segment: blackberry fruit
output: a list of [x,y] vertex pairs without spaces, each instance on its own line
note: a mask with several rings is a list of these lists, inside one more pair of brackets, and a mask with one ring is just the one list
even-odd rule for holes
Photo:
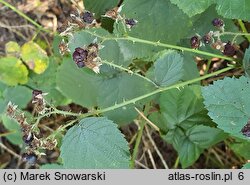
[[248,120],[248,122],[241,130],[241,132],[244,136],[249,137],[250,137],[250,123]]
[[27,153],[23,154],[23,157],[22,157],[24,161],[28,163],[30,165],[35,165],[37,161],[37,157],[34,153],[28,154]]
[[224,21],[218,18],[215,18],[215,20],[214,18],[212,22],[213,26],[214,26],[219,28],[224,26]]
[[87,11],[83,13],[81,17],[85,23],[90,24],[94,21],[94,17],[93,13],[92,13],[88,11]]
[[76,48],[73,54],[73,60],[76,62],[74,63],[84,62],[82,61],[86,60],[88,54],[87,50],[83,49],[78,47],[79,48]]
[[25,141],[25,144],[30,145],[34,138],[33,134],[31,133],[27,134],[29,135],[24,135],[23,138],[24,143]]
[[41,90],[33,90],[32,95],[33,99],[37,96],[43,93],[42,92]]
[[204,40],[202,41],[206,44],[210,44],[212,40],[212,38],[210,34],[205,34],[202,39]]
[[85,66],[84,62],[81,61],[76,63],[79,68],[81,68]]
[[134,19],[125,19],[125,23],[129,29],[130,28],[131,28],[135,26],[136,25],[138,21],[137,21]]
[[193,49],[195,49],[199,48],[200,44],[200,40],[198,36],[193,36],[190,40],[190,44]]
[[236,54],[236,50],[234,46],[232,45],[230,41],[228,41],[226,45],[225,44],[223,54],[230,57],[234,56]]

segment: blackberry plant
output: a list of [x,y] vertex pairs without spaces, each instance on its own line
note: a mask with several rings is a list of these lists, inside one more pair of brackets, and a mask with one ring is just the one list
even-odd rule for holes
[[[184,1],[170,0],[147,1],[141,0],[124,0],[119,3],[114,0],[99,1],[95,0],[84,0],[85,9],[75,9],[54,35],[58,39],[53,56],[48,56],[43,49],[34,42],[30,41],[21,46],[13,42],[6,44],[6,56],[0,58],[0,103],[1,119],[5,128],[17,132],[5,136],[11,143],[22,148],[22,158],[28,165],[43,168],[137,168],[140,163],[140,144],[149,147],[146,151],[141,150],[154,167],[151,154],[155,151],[164,168],[181,168],[194,167],[195,162],[205,156],[211,151],[217,156],[216,149],[233,151],[239,162],[230,166],[248,168],[249,153],[250,109],[248,99],[250,88],[249,83],[250,49],[241,43],[249,45],[250,37],[246,27],[250,19],[249,6],[245,6],[241,14],[236,14],[235,10],[241,11],[240,3],[219,1],[200,2],[194,7],[191,0]],[[169,143],[177,153],[174,161],[161,154],[166,151],[151,138],[152,131],[164,144]],[[42,162],[42,158],[47,157],[50,151],[58,151],[57,159],[51,164]],[[130,139],[122,128],[133,123],[138,128]],[[219,168],[230,167],[221,165],[228,162],[226,157],[221,157]],[[27,19],[44,32],[50,32],[33,21]],[[48,124],[48,120],[55,119],[52,125]],[[10,7],[4,0],[0,2]]]

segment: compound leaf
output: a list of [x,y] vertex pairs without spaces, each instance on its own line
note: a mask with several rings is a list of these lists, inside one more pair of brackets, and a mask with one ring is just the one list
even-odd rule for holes
[[121,133],[117,128],[116,124],[104,117],[92,117],[90,118],[86,118],[81,120],[78,125],[73,126],[66,134],[63,140],[61,148],[61,157],[65,168],[92,168],[90,169],[99,168],[129,168],[129,151],[128,144]]
[[[157,125],[162,129],[162,135],[163,139],[169,143],[173,144],[174,148],[178,151],[180,158],[181,163],[184,168],[191,165],[198,159],[199,155],[203,152],[204,148],[207,148],[214,144],[220,140],[223,139],[221,130],[211,127],[213,124],[208,116],[203,104],[203,99],[201,95],[201,88],[197,85],[189,86],[179,90],[177,89],[172,89],[168,91],[161,94],[159,99],[160,105],[160,113],[153,116],[153,122]],[[213,132],[214,136],[212,137],[210,132]]]
[[182,142],[177,149],[183,169],[193,164],[198,158],[205,148],[208,148],[213,145],[220,141],[222,141],[225,137],[224,133],[219,130],[219,129],[206,126],[202,125],[197,125],[187,130],[184,137],[182,137]]

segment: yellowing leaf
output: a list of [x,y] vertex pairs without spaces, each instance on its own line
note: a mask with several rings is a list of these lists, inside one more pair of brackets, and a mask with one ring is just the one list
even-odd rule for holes
[[5,51],[7,56],[19,56],[20,52],[20,45],[19,47],[18,43],[11,41],[7,43],[6,43],[5,47]]
[[25,65],[18,59],[14,57],[3,57],[5,58],[0,58],[0,80],[6,84],[16,86],[18,83],[23,84],[27,83],[28,79],[28,71]]
[[47,68],[48,67],[49,59],[46,53],[40,46],[33,42],[26,42],[21,48],[21,57],[31,70],[33,70],[35,73],[40,74],[44,72]]

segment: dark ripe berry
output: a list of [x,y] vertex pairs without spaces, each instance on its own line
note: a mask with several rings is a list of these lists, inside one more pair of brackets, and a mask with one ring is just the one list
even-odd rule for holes
[[84,62],[82,61],[86,60],[88,52],[87,51],[87,50],[80,48],[76,48],[73,54],[73,60],[76,62],[74,63]]
[[125,24],[130,28],[131,28],[137,24],[137,21],[134,19],[125,19]]
[[200,44],[200,40],[198,36],[193,36],[190,40],[190,44],[192,48],[197,49],[195,48],[199,48]]
[[204,43],[207,44],[211,43],[212,39],[211,35],[209,34],[207,34],[202,37],[204,38],[202,38]]
[[218,18],[215,18],[215,20],[214,18],[212,22],[213,26],[218,27],[223,27],[224,25],[224,21]]
[[37,157],[34,153],[30,154],[25,153],[24,155],[23,153],[23,160],[29,164],[30,165],[35,165],[37,160]]
[[87,11],[83,13],[81,17],[85,23],[91,24],[94,20],[94,16],[93,13]]
[[224,49],[223,54],[230,57],[234,56],[236,54],[236,50],[235,47],[230,43],[232,42],[228,42],[224,47]]
[[31,144],[32,140],[33,142],[34,137],[32,133],[31,132],[27,135],[24,135],[23,137],[23,141],[26,142],[24,143],[28,145]]
[[38,95],[42,94],[42,91],[40,90],[33,90],[32,95],[33,99]]
[[242,134],[247,137],[250,137],[250,121],[248,121],[248,122],[241,130]]
[[85,66],[84,62],[81,61],[76,63],[79,68],[81,68]]

